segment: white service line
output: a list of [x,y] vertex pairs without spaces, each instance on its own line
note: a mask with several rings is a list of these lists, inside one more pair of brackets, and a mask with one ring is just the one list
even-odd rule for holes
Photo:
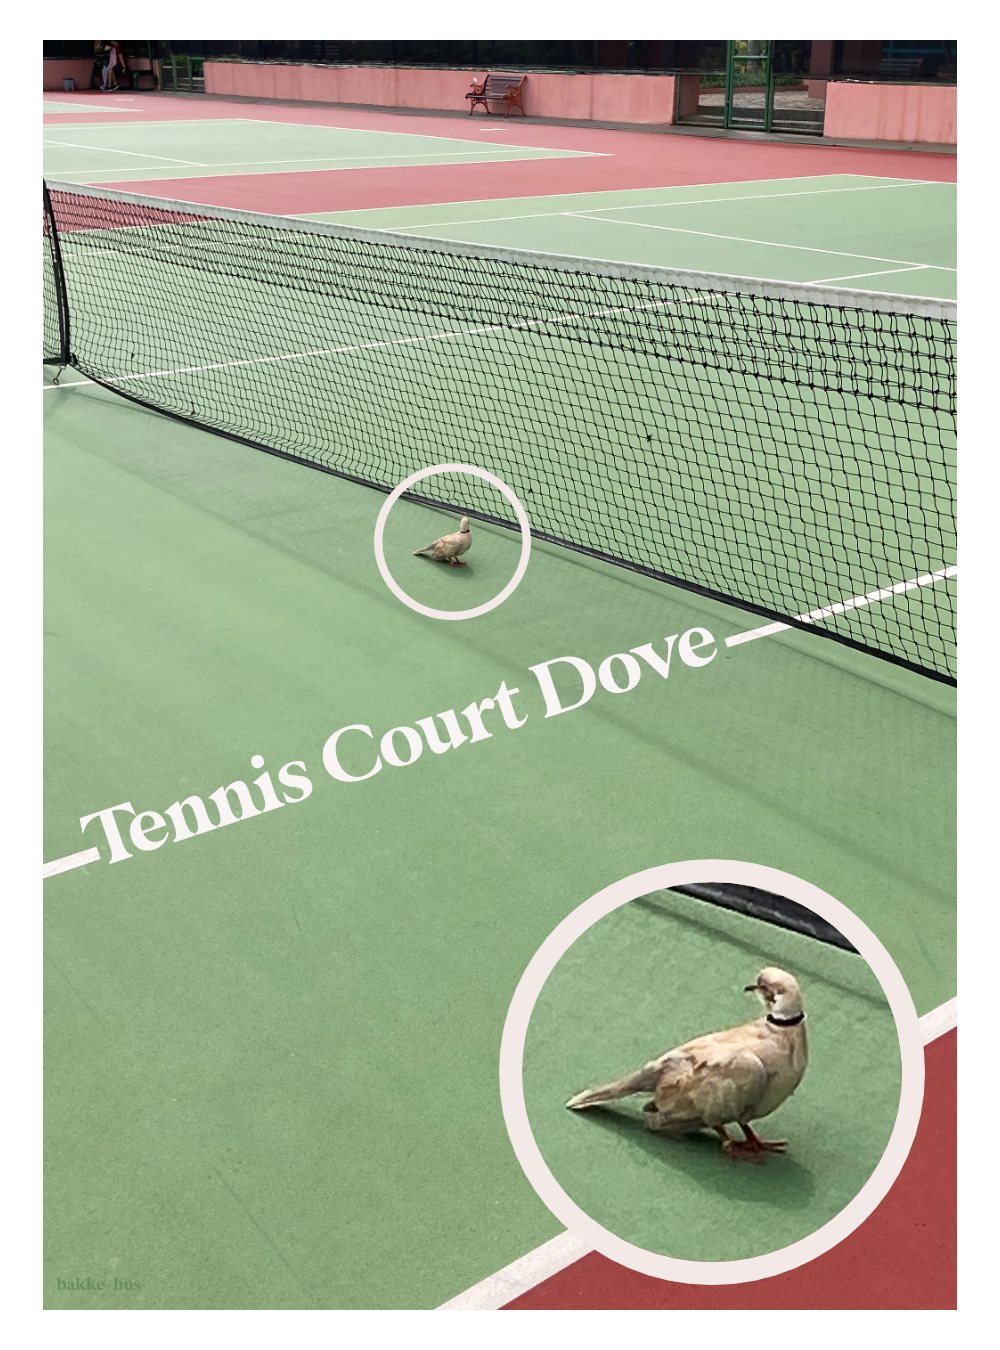
[[[89,151],[113,153],[164,161],[171,164],[178,164],[196,167],[211,167],[198,162],[182,160],[174,157],[160,156],[143,152],[133,152],[109,147],[88,145],[77,143],[46,140],[42,142],[44,148],[68,148],[85,149]],[[138,166],[133,170],[124,170],[129,171],[139,172],[148,166]],[[93,172],[89,170],[78,170],[73,173]],[[118,172],[110,168],[108,172]]]
[[927,264],[915,264],[910,266],[885,269],[875,272],[848,275],[814,280],[803,284],[816,285],[826,285],[838,281],[853,279],[859,279],[876,276],[886,276],[898,273],[919,270],[938,270],[935,265]]
[[[582,211],[562,213],[569,216],[608,223],[686,234],[735,242],[743,242],[760,246],[818,253],[829,256],[838,256],[900,264],[904,269],[937,266],[928,264],[913,264],[911,260],[903,260],[814,247],[734,236],[635,221],[603,221],[602,217],[595,213],[602,208],[594,208],[592,212]],[[956,268],[942,267],[938,270],[957,271]]]
[[[796,616],[799,622],[810,623],[872,604],[899,594],[957,576],[957,565],[953,565],[884,588]],[[792,625],[780,622],[774,622],[761,627],[725,638],[726,647],[731,647],[791,629]]]
[[[595,1250],[567,1230],[559,1235],[439,1306],[439,1310],[499,1310],[515,1299]],[[919,1023],[925,1046],[957,1026],[957,998],[953,998],[920,1018]]]
[[91,863],[100,861],[100,852],[98,848],[94,847],[43,864],[43,880],[56,875]]
[[[927,181],[915,180],[890,183],[883,183],[857,188],[814,189],[794,192],[745,194],[746,195],[659,202],[637,202],[622,206],[592,207],[592,211],[613,212],[742,201],[772,200],[777,198],[881,190],[935,184]],[[396,233],[461,225],[496,223],[524,219],[540,219],[582,214],[586,207],[577,212],[567,211],[538,212],[521,215],[411,224],[404,229],[392,226],[375,227]],[[446,206],[477,203],[473,201],[441,204]],[[299,218],[315,219],[318,213],[304,214]],[[584,196],[589,194],[565,193],[554,196]],[[644,191],[666,191],[671,189],[638,189]],[[355,212],[344,212],[344,216]],[[773,180],[781,182],[790,180]]]

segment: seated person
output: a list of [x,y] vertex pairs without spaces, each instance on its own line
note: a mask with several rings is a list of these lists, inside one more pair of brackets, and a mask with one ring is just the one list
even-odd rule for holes
[[116,92],[118,87],[116,77],[125,73],[124,57],[119,42],[111,42],[108,47],[102,73],[102,81],[101,90],[107,92]]

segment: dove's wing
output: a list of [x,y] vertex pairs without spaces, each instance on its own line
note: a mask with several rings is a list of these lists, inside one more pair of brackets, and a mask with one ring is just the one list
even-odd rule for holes
[[751,1049],[738,1043],[731,1032],[700,1038],[661,1058],[661,1073],[656,1085],[655,1100],[661,1121],[683,1123],[698,1121],[712,1127],[740,1120],[755,1108],[767,1086],[767,1073],[759,1056]]
[[706,1064],[697,1075],[697,1081],[692,1096],[706,1125],[713,1126],[740,1121],[753,1115],[767,1087],[767,1072],[759,1057],[752,1050],[742,1050],[715,1064]]

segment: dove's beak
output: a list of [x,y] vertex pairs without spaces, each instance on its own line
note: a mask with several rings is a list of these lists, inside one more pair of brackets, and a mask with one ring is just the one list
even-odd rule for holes
[[756,992],[759,988],[759,984],[755,983],[744,988],[744,992]]

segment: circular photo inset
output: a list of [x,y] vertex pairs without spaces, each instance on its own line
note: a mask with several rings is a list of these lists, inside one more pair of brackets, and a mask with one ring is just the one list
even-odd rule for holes
[[831,1247],[871,1212],[898,1174],[915,1133],[922,1095],[922,1050],[915,1011],[899,973],[878,940],[849,910],[807,883],[770,869],[728,862],[671,865],[618,883],[576,910],[542,947],[519,986],[505,1032],[501,1082],[508,1127],[520,1160],[540,1196],[571,1230],[619,1262],[668,1278],[713,1284],[754,1278],[791,1268]]

